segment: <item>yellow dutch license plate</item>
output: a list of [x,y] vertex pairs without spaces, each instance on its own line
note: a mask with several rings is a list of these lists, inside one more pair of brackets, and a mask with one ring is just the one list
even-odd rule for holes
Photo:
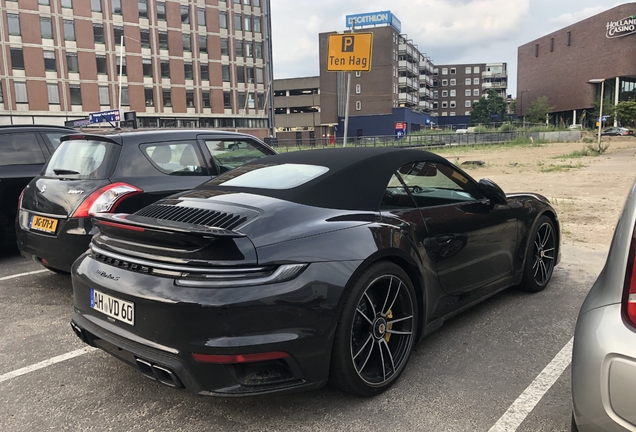
[[31,229],[45,232],[50,233],[55,233],[57,226],[58,220],[44,217],[36,215],[31,215],[31,219],[29,225]]

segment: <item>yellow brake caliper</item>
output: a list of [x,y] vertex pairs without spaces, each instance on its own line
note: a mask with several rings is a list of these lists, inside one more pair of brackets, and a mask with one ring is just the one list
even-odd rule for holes
[[[386,332],[384,336],[385,341],[388,343],[390,339],[391,335],[390,333]],[[386,316],[387,319],[392,319],[393,317],[392,312],[393,311],[389,310]],[[391,330],[393,324],[387,324],[388,329]]]

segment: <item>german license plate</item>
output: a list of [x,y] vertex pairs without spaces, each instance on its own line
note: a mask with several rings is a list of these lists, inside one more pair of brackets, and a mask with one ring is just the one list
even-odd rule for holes
[[55,233],[57,227],[58,221],[57,219],[49,218],[44,217],[36,215],[31,215],[29,226],[31,229],[45,232],[50,233]]
[[93,289],[90,289],[90,307],[110,317],[130,325],[134,326],[134,303],[125,301],[111,296]]

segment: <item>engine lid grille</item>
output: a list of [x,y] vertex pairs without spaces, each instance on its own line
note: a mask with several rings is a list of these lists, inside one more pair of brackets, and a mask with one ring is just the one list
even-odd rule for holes
[[214,227],[229,230],[233,230],[247,221],[247,217],[231,213],[197,208],[167,205],[157,204],[153,204],[138,211],[134,215],[162,220],[179,222],[210,227]]

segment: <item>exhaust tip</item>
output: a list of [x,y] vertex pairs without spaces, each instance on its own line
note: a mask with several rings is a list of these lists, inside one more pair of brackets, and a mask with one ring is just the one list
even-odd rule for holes
[[166,368],[161,367],[157,365],[153,365],[153,370],[158,381],[165,385],[171,387],[176,388],[183,387],[180,381],[174,373],[170,370]]
[[76,336],[81,340],[86,343],[88,343],[87,340],[87,339],[82,330],[78,325],[73,322],[70,322],[71,327]]
[[153,367],[152,364],[144,360],[137,358],[136,357],[136,362],[138,367],[143,375],[148,378],[153,380],[157,379],[153,371]]

